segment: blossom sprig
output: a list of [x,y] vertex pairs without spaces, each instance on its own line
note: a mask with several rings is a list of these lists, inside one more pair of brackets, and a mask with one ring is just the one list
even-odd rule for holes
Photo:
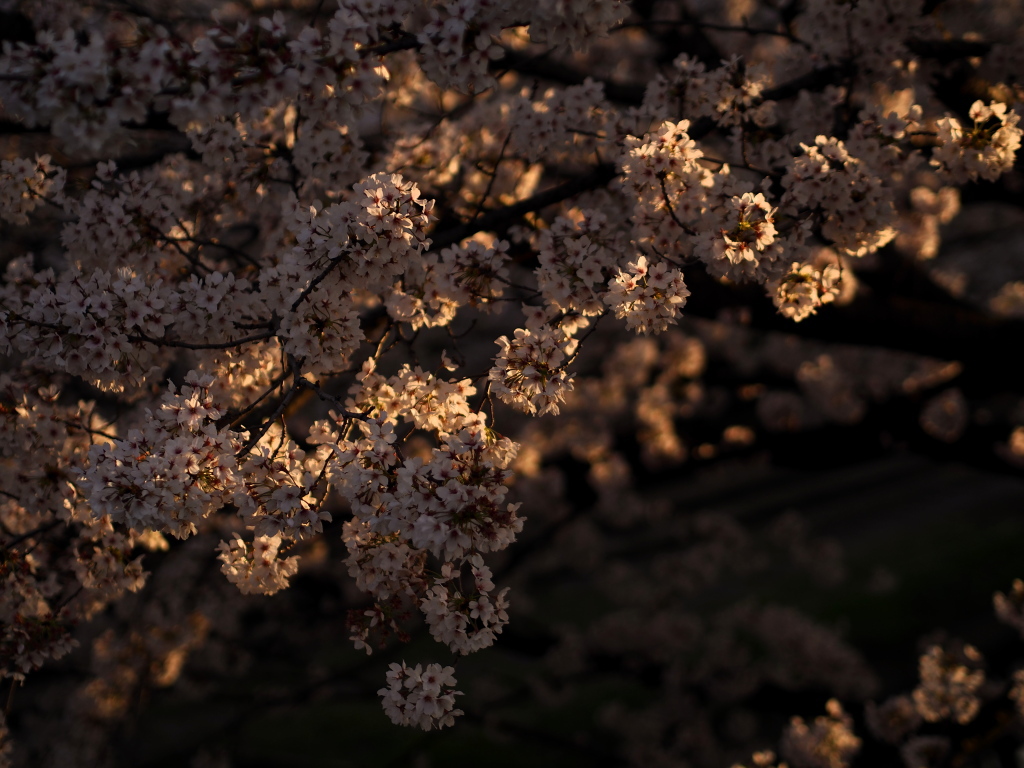
[[512,337],[502,336],[495,342],[502,348],[489,373],[489,379],[493,391],[501,400],[526,413],[541,415],[548,413],[557,414],[567,392],[572,390],[573,376],[563,366],[576,347],[576,341],[568,336],[564,330],[546,325],[538,328],[518,328]]
[[289,578],[298,571],[298,557],[280,557],[279,551],[283,542],[280,534],[272,536],[257,536],[250,545],[238,534],[229,542],[222,541],[219,546],[222,573],[245,594],[258,594],[271,595],[288,586]]
[[829,263],[819,270],[812,265],[795,262],[791,266],[790,271],[769,282],[767,286],[773,301],[780,314],[793,320],[799,322],[816,313],[819,307],[834,300],[838,294],[839,283],[842,277],[840,267]]
[[463,693],[455,689],[454,667],[443,667],[438,664],[428,664],[425,669],[421,664],[409,668],[404,662],[391,664],[387,675],[388,687],[378,690],[385,712],[395,724],[414,726],[426,731],[452,726],[456,717],[463,714],[462,710],[455,708],[455,697]]
[[385,300],[389,315],[397,321],[410,324],[414,331],[424,327],[443,327],[450,324],[461,306],[471,306],[496,312],[496,301],[504,295],[506,285],[509,281],[508,262],[509,241],[499,241],[486,244],[491,238],[483,236],[441,250],[440,254],[434,253],[423,254],[422,259],[409,264],[400,283],[395,284]]
[[464,561],[470,568],[473,579],[473,589],[466,595],[454,584],[455,566],[451,563],[445,563],[440,574],[419,604],[431,633],[438,642],[445,643],[455,653],[464,655],[489,647],[508,622],[508,587],[492,595],[495,586],[491,578],[493,574],[490,568],[484,565],[482,555],[474,554]]
[[973,125],[963,125],[956,117],[942,117],[936,123],[939,142],[932,155],[932,165],[955,182],[962,183],[979,179],[994,181],[1012,168],[1021,143],[1022,129],[1018,127],[1020,116],[1004,104],[993,101],[987,105],[979,99],[973,103],[969,111],[969,117]]
[[95,516],[109,515],[113,521],[139,533],[154,529],[182,539],[196,533],[199,522],[233,501],[243,493],[244,479],[234,455],[242,446],[244,434],[217,428],[215,423],[221,414],[207,390],[213,377],[192,374],[181,389],[169,388],[158,412],[148,412],[139,428],[130,430],[124,439],[95,445],[89,450],[89,464],[82,482]]
[[663,262],[648,266],[647,257],[642,255],[628,265],[628,271],[622,270],[609,282],[609,289],[605,296],[605,301],[614,312],[617,318],[625,319],[627,328],[643,334],[663,331],[675,322],[690,293],[686,287],[681,271],[670,268]]
[[777,233],[774,216],[778,210],[768,203],[763,193],[745,192],[741,195],[732,195],[720,205],[707,211],[706,226],[695,247],[695,254],[703,260],[712,274],[735,279],[755,279],[769,273],[777,256],[776,249],[770,248],[776,240]]
[[760,63],[750,63],[738,56],[722,61],[720,66],[709,69],[704,63],[685,53],[679,55],[666,73],[660,73],[653,78],[644,94],[644,108],[654,114],[664,114],[676,111],[695,118],[708,117],[725,126],[752,125],[763,128],[776,122],[775,101],[764,98],[763,94],[772,84],[771,72]]
[[254,530],[256,536],[282,536],[286,539],[306,539],[323,532],[324,523],[333,521],[331,513],[322,507],[322,498],[317,495],[326,467],[331,451],[326,447],[321,447],[309,457],[275,424],[245,456],[240,468],[245,478],[245,490],[234,498],[238,512]]
[[782,207],[793,205],[816,212],[819,218],[822,233],[839,252],[851,256],[863,256],[876,251],[894,238],[896,213],[891,189],[887,188],[882,179],[872,174],[861,160],[851,155],[843,141],[821,135],[816,138],[813,145],[801,144],[803,154],[793,159],[782,181],[787,190],[782,200]]
[[561,312],[593,316],[604,311],[603,290],[616,265],[616,251],[628,246],[622,236],[613,234],[607,217],[603,212],[595,210],[580,210],[578,219],[561,216],[557,217],[549,228],[540,231],[534,239],[533,247],[537,250],[539,265],[535,271],[538,288],[546,302]]
[[0,217],[16,225],[29,224],[28,214],[48,199],[56,202],[66,182],[66,170],[52,164],[50,155],[36,155],[34,162],[26,158],[6,159],[0,162]]
[[626,140],[626,150],[621,161],[623,183],[636,195],[633,207],[633,237],[636,243],[663,257],[683,260],[692,254],[692,234],[697,231],[708,204],[708,195],[715,182],[714,175],[699,162],[705,155],[690,135],[690,124],[687,119],[677,123],[669,121],[662,123],[659,128],[640,137],[629,136]]

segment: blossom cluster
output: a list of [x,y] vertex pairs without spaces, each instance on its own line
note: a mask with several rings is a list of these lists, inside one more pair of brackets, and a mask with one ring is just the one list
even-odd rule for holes
[[157,414],[147,413],[146,421],[137,429],[129,431],[124,440],[94,445],[90,450],[89,466],[84,479],[90,506],[97,516],[108,515],[112,521],[138,533],[153,530],[184,538],[195,533],[200,521],[234,500],[243,482],[234,455],[241,447],[241,434],[216,429],[215,422],[221,415],[206,389],[212,377],[192,376],[179,391],[172,387],[165,396]]
[[982,704],[976,693],[985,680],[984,670],[978,668],[982,659],[978,651],[970,645],[964,645],[961,649],[953,650],[934,645],[920,658],[920,683],[913,693],[914,704],[925,721],[933,722],[949,718],[961,724],[971,722]]
[[[142,537],[113,524],[109,515],[94,517],[81,491],[75,466],[87,461],[91,435],[102,433],[104,424],[89,403],[62,404],[60,390],[52,386],[38,387],[5,373],[0,378],[0,481],[5,493],[0,501],[0,519],[6,537],[0,565],[0,624],[2,628],[2,674],[19,680],[49,660],[62,657],[78,643],[71,631],[73,623],[90,619],[127,592],[137,592],[147,581],[137,549],[159,546],[160,534],[153,532]],[[68,533],[56,540],[45,534],[59,529]]]
[[962,183],[979,179],[994,181],[1011,168],[1021,143],[1022,130],[1018,126],[1020,115],[1008,110],[1005,104],[993,102],[987,105],[979,100],[970,107],[969,117],[973,125],[964,126],[956,117],[940,118],[936,123],[938,134],[938,144],[933,155],[932,164],[954,181]]
[[410,668],[403,663],[392,663],[387,675],[388,687],[377,692],[382,697],[385,711],[395,724],[414,726],[426,730],[453,725],[455,717],[462,714],[461,710],[455,708],[455,697],[463,692],[454,690],[456,684],[453,667],[443,667],[438,664],[429,664],[425,669],[419,664]]
[[29,223],[28,214],[48,199],[56,199],[66,183],[66,171],[52,164],[49,154],[35,157],[34,162],[26,158],[7,159],[0,161],[0,216],[16,225],[24,225]]
[[818,307],[832,301],[837,295],[837,285],[841,278],[840,268],[833,264],[827,264],[819,272],[813,265],[794,262],[790,271],[769,283],[769,288],[774,287],[773,301],[781,314],[798,322],[815,313]]
[[718,67],[709,70],[705,63],[684,52],[675,59],[667,73],[659,73],[651,80],[644,94],[644,109],[655,114],[663,114],[674,110],[695,120],[702,117],[710,118],[725,127],[747,124],[764,128],[776,122],[774,101],[764,98],[764,92],[770,88],[773,78],[767,68],[759,62],[749,63],[736,54]]
[[420,603],[432,636],[438,641],[447,644],[454,653],[467,654],[489,646],[508,621],[506,596],[508,587],[492,596],[495,585],[491,579],[492,573],[479,554],[468,559],[474,586],[468,595],[463,595],[457,588],[447,586],[454,576],[452,565],[446,564],[442,569],[441,578],[437,580]]
[[863,256],[877,250],[896,237],[892,225],[895,215],[891,191],[886,188],[882,180],[867,170],[859,159],[851,155],[843,141],[819,135],[813,145],[800,145],[804,153],[794,159],[783,180],[786,190],[783,202],[818,211],[821,219],[822,232],[840,252],[850,256]]
[[606,300],[618,318],[624,318],[628,328],[644,334],[663,331],[674,321],[689,295],[680,270],[670,268],[664,262],[648,266],[646,256],[639,256],[635,262],[629,262],[628,271],[620,271],[613,279]]
[[512,338],[503,335],[497,341],[501,350],[489,375],[492,388],[500,399],[518,409],[531,414],[557,413],[566,393],[572,389],[572,376],[563,366],[576,347],[576,340],[568,336],[562,328],[545,325],[538,328],[518,328]]
[[585,316],[599,315],[604,309],[606,291],[616,272],[617,252],[626,246],[621,237],[614,237],[608,225],[608,217],[601,211],[580,211],[579,222],[564,216],[557,217],[548,228],[541,230],[532,243],[537,252],[539,265],[535,271],[538,289],[548,304],[562,312],[575,312]]
[[853,721],[837,700],[833,699],[826,703],[827,716],[818,716],[810,726],[801,717],[794,718],[782,738],[782,751],[794,765],[819,766],[823,768],[844,768],[849,765],[854,755],[859,751],[862,742],[852,731]]
[[298,562],[296,557],[280,558],[279,553],[282,542],[281,535],[271,536],[257,535],[250,546],[241,537],[236,535],[232,542],[221,542],[219,558],[222,562],[222,571],[231,583],[235,584],[243,594],[262,594],[271,595],[288,586],[288,579],[297,572]]

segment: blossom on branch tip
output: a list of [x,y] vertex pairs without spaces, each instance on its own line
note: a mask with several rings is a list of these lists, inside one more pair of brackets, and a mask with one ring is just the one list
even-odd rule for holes
[[1021,144],[1022,129],[1018,127],[1020,116],[1004,104],[994,101],[987,105],[978,99],[970,108],[969,117],[973,125],[965,126],[956,117],[945,117],[937,120],[938,144],[933,154],[932,165],[955,182],[962,183],[979,179],[995,181],[1012,167]]
[[426,731],[453,726],[455,717],[463,714],[462,710],[455,708],[455,696],[462,695],[461,691],[453,690],[456,683],[453,667],[443,667],[438,664],[428,664],[425,669],[419,664],[410,668],[403,662],[391,664],[387,675],[388,687],[378,690],[384,710],[396,725],[410,725]]
[[231,542],[222,541],[218,547],[221,570],[230,581],[237,586],[243,594],[258,594],[271,595],[288,586],[288,579],[296,573],[298,568],[298,557],[280,558],[279,553],[282,542],[281,536],[257,536],[250,546],[237,533]]
[[663,262],[648,266],[647,258],[642,255],[628,265],[628,271],[621,271],[608,282],[609,289],[603,298],[618,318],[625,318],[627,328],[643,334],[662,332],[675,322],[690,293],[684,283],[682,273],[676,269],[671,269]]

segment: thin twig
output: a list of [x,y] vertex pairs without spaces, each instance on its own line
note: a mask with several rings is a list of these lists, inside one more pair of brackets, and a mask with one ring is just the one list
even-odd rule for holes
[[10,689],[4,709],[5,718],[10,716],[13,706],[15,692],[19,684],[19,679],[12,677]]
[[28,532],[19,535],[9,541],[4,543],[2,547],[2,551],[7,551],[26,540],[47,532],[61,525],[64,521],[56,519],[48,523],[38,527]]
[[288,391],[279,403],[273,414],[259,427],[255,431],[248,442],[235,454],[235,458],[240,460],[248,454],[269,430],[276,421],[283,416],[285,410],[302,388],[297,382]]
[[731,25],[714,23],[695,20],[648,20],[639,22],[628,22],[617,25],[608,30],[612,32],[630,28],[645,28],[655,26],[688,26],[717,31],[742,33],[750,35],[762,35],[782,37],[806,48],[811,48],[808,43],[790,32],[761,27],[757,28],[744,25]]
[[342,400],[336,396],[324,391],[321,386],[304,378],[299,378],[296,383],[298,387],[312,391],[323,401],[331,403],[341,410],[336,413],[346,421],[353,419],[362,421],[366,421],[369,417],[365,414],[346,410],[345,406]]
[[270,339],[276,335],[272,330],[266,332],[235,340],[225,342],[209,343],[195,343],[157,339],[141,335],[130,335],[126,337],[131,341],[149,343],[159,346],[196,350],[213,349],[228,349],[248,343]]
[[692,228],[683,224],[677,216],[669,198],[664,176],[659,176],[659,179],[664,200],[673,221],[685,232],[691,235],[697,234]]
[[249,415],[254,411],[260,403],[280,387],[280,386],[291,374],[291,370],[285,370],[272,381],[269,386],[259,397],[233,418],[229,425],[232,429],[237,426]]
[[343,257],[339,257],[331,260],[327,267],[311,280],[309,285],[304,289],[292,304],[290,308],[293,313],[300,306],[324,279],[341,264]]
[[512,131],[510,128],[502,144],[497,158],[494,164],[486,189],[477,206],[471,219],[471,224],[479,218],[490,195],[497,178],[499,168],[503,160],[512,135]]

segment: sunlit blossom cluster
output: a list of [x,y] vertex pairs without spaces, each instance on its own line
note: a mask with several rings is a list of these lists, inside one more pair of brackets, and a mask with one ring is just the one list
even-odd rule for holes
[[947,117],[939,119],[936,124],[938,131],[938,145],[932,159],[933,164],[956,182],[962,183],[971,180],[983,179],[987,181],[994,181],[1012,167],[1016,153],[1021,144],[1022,131],[1018,126],[1020,115],[1008,110],[1005,104],[994,102],[987,105],[979,100],[971,106],[969,116],[971,123],[963,124],[957,118]]

